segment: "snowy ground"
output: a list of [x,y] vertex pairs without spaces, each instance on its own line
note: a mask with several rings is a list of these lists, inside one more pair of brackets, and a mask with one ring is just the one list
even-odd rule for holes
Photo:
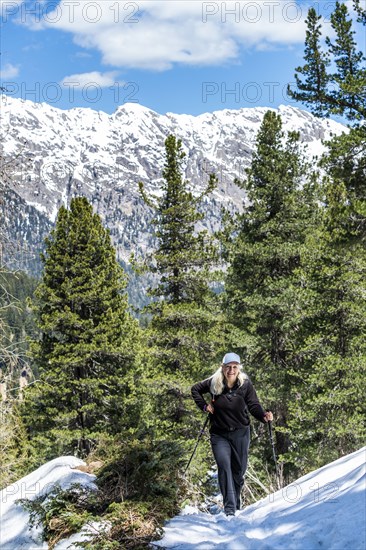
[[366,447],[301,478],[296,482],[240,512],[234,517],[228,518],[222,513],[213,516],[203,513],[192,513],[192,509],[174,518],[166,525],[164,538],[153,546],[157,547],[178,550],[209,550],[213,549],[232,550],[365,550],[366,518],[366,486],[365,477]]
[[[366,447],[301,478],[296,482],[251,506],[229,519],[223,514],[213,515],[201,513],[191,508],[167,523],[164,538],[153,547],[180,550],[321,550],[366,550],[365,538],[366,524],[366,492],[365,473]],[[27,526],[28,514],[15,501],[20,498],[31,498],[51,489],[57,481],[64,489],[73,483],[93,486],[94,476],[72,469],[84,462],[73,457],[62,457],[49,462],[0,493],[0,550],[31,550],[48,549],[47,544],[39,541],[40,532],[36,530],[30,531]],[[72,543],[85,537],[79,534],[58,544],[54,550],[75,549]]]
[[[16,504],[16,500],[24,498],[31,499],[39,495],[47,493],[58,483],[63,488],[67,488],[72,484],[77,483],[87,486],[94,487],[95,476],[75,469],[78,466],[86,464],[82,461],[72,456],[65,456],[50,461],[9,487],[0,492],[0,550],[31,550],[48,549],[47,543],[40,542],[41,531],[35,528],[30,530],[28,524],[29,515],[20,505]],[[57,544],[56,549],[67,548]],[[79,536],[78,541],[83,538]]]

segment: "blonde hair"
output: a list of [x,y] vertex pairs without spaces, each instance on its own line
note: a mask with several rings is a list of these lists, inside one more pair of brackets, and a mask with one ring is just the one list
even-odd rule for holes
[[[219,395],[223,392],[224,386],[224,380],[225,380],[222,368],[223,365],[221,365],[214,374],[211,380],[210,389],[211,394],[215,395]],[[243,385],[245,381],[248,377],[241,369],[243,368],[239,364],[239,369],[240,369],[238,374],[237,381],[239,383],[239,387]]]

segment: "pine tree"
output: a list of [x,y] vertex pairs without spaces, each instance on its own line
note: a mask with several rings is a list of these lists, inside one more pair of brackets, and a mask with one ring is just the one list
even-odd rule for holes
[[325,188],[325,205],[322,222],[308,243],[307,261],[303,267],[302,275],[309,299],[303,313],[301,383],[297,387],[297,399],[291,403],[290,421],[293,446],[288,458],[307,472],[352,451],[363,445],[365,437],[364,419],[366,410],[364,406],[366,362],[366,346],[365,342],[366,320],[365,288],[366,274],[366,257],[364,244],[357,237],[353,226],[351,239],[350,230],[349,206],[346,188],[342,182],[331,181]]
[[[358,51],[352,20],[349,16],[348,8],[345,3],[336,2],[335,10],[331,15],[331,25],[335,34],[335,41],[326,36],[327,51],[323,51],[320,43],[321,29],[321,16],[317,16],[315,8],[310,8],[306,22],[307,27],[304,56],[305,66],[296,68],[295,78],[297,85],[297,90],[287,89],[290,97],[302,102],[310,107],[317,116],[325,116],[335,114],[344,115],[351,120],[360,120],[365,118],[366,110],[366,72],[365,65],[366,57],[362,51]],[[361,9],[359,3],[354,2],[359,14],[358,22],[364,27],[366,23],[365,13]],[[330,72],[334,66],[334,72]],[[304,80],[299,75],[304,76]]]
[[292,132],[285,137],[280,116],[269,110],[265,115],[258,134],[250,168],[247,172],[247,180],[239,183],[247,192],[248,204],[238,217],[232,242],[227,246],[227,256],[230,263],[226,285],[227,307],[230,322],[236,329],[233,335],[233,343],[243,356],[247,371],[254,379],[258,392],[275,413],[277,432],[277,449],[280,454],[286,453],[289,447],[289,439],[284,433],[287,425],[289,405],[296,392],[294,383],[300,359],[298,352],[298,333],[302,318],[302,304],[305,299],[299,274],[307,234],[315,222],[317,211],[315,204],[312,178],[306,179],[308,168],[302,160],[298,134]]
[[[303,389],[298,391],[302,398],[295,401],[292,405],[294,423],[292,429],[295,451],[290,454],[302,468],[309,470],[357,449],[363,444],[365,432],[363,419],[366,411],[364,404],[366,363],[366,349],[364,336],[366,329],[366,309],[365,298],[366,264],[365,241],[366,219],[365,185],[366,177],[365,133],[363,126],[353,128],[351,132],[334,138],[328,144],[329,149],[320,162],[327,173],[322,188],[322,219],[308,244],[308,259],[303,269],[303,281],[311,297],[304,311],[303,346],[301,353],[303,358]],[[296,417],[301,419],[301,424],[295,421]]]
[[[194,197],[182,175],[183,171],[182,164],[185,157],[181,142],[171,135],[165,141],[166,159],[162,174],[163,178],[162,196],[155,204],[155,216],[153,222],[156,228],[157,247],[153,254],[154,267],[150,265],[150,270],[158,275],[157,285],[150,290],[150,294],[155,300],[149,307],[152,317],[152,329],[158,332],[159,361],[167,372],[189,371],[187,364],[193,364],[195,354],[202,352],[212,353],[210,344],[195,342],[195,332],[200,331],[205,335],[213,321],[212,315],[208,314],[207,305],[214,301],[214,294],[209,284],[212,279],[212,267],[217,258],[216,251],[206,230],[196,231],[197,225],[205,216],[197,209],[204,197],[212,191],[216,184],[216,178],[211,174],[208,186],[200,196]],[[183,331],[180,338],[179,331]]]
[[[344,190],[340,194],[345,196],[341,202],[344,213],[341,219],[336,216],[335,220],[342,224],[341,228],[342,232],[348,235],[349,240],[353,242],[357,240],[364,243],[366,236],[366,126],[361,124],[355,126],[347,133],[345,132],[326,143],[328,149],[321,160],[321,165],[328,175],[327,193],[333,194],[331,187],[335,187],[334,194],[338,193],[337,189],[341,186]],[[336,212],[336,210],[329,210],[329,213]]]
[[[308,470],[356,449],[363,444],[365,435],[363,423],[365,412],[364,404],[366,355],[364,339],[366,312],[364,296],[366,268],[365,243],[366,213],[366,148],[365,105],[366,75],[364,54],[357,51],[354,29],[346,5],[338,2],[330,18],[336,40],[326,39],[328,54],[333,63],[327,70],[328,88],[323,95],[310,93],[315,87],[314,81],[304,67],[308,80],[299,87],[303,94],[293,93],[294,98],[306,102],[318,114],[342,114],[354,125],[349,130],[327,142],[327,151],[320,162],[325,173],[320,199],[323,205],[321,223],[308,241],[307,256],[302,275],[309,299],[304,312],[302,355],[302,373],[303,387],[298,390],[298,398],[291,405],[293,447],[290,456],[297,464]],[[353,2],[361,25],[366,26],[366,12],[358,0]]]
[[203,378],[212,372],[212,364],[218,352],[217,348],[219,313],[216,296],[210,286],[213,276],[213,269],[217,255],[211,239],[206,231],[197,229],[199,224],[203,219],[203,213],[199,211],[199,206],[216,184],[216,178],[211,174],[207,187],[201,195],[195,197],[189,189],[189,184],[183,177],[183,164],[185,156],[181,141],[171,134],[165,141],[166,158],[163,173],[162,195],[153,201],[142,189],[144,199],[155,208],[154,225],[156,229],[157,246],[148,269],[157,275],[157,285],[149,291],[154,300],[148,307],[151,318],[149,329],[149,344],[151,356],[151,370],[160,381],[153,386],[160,396],[157,401],[158,409],[156,413],[167,429],[177,422],[181,422],[193,408],[189,388],[193,381]]
[[126,279],[122,268],[117,264],[109,233],[103,227],[99,216],[94,213],[86,198],[79,197],[71,200],[70,209],[60,208],[55,228],[46,242],[46,251],[42,258],[44,265],[43,277],[36,290],[33,307],[41,337],[32,342],[31,356],[39,372],[39,380],[27,389],[23,413],[34,446],[45,459],[66,452],[85,455],[89,452],[101,433],[114,433],[124,426],[128,427],[127,400],[137,374],[135,358],[138,353],[138,330],[128,311],[125,291]]
[[[306,21],[307,25],[304,58],[306,62],[303,67],[297,67],[295,77],[298,90],[294,91],[288,86],[288,94],[295,99],[313,107],[313,112],[317,115],[328,114],[328,110],[326,106],[326,98],[330,77],[327,72],[330,64],[329,54],[322,51],[321,44],[321,16],[318,16],[314,8],[310,8],[308,14]],[[299,75],[303,75],[305,79],[304,83]]]
[[[321,18],[316,16],[314,8],[309,10],[304,57],[306,64],[302,67],[296,69],[297,73],[305,75],[307,79],[303,83],[297,74],[295,76],[300,91],[290,92],[291,97],[307,104],[317,115],[339,114],[345,116],[352,124],[350,130],[326,143],[328,150],[322,160],[322,165],[336,186],[340,183],[346,187],[349,235],[353,240],[356,232],[359,238],[364,239],[365,223],[365,189],[366,127],[364,123],[366,112],[366,55],[357,49],[352,19],[345,4],[336,1],[335,11],[331,14],[331,25],[334,31],[335,39],[326,38],[325,42],[328,49],[326,53],[320,52],[319,37],[321,33]],[[364,28],[366,24],[366,10],[361,8],[361,2],[354,0],[353,4],[358,16],[357,22]],[[314,59],[322,59],[322,75],[320,87],[315,72],[311,70]],[[313,24],[316,19],[317,25]]]
[[362,51],[357,51],[357,44],[354,38],[355,33],[352,29],[352,21],[348,16],[348,9],[346,5],[338,2],[334,11],[331,15],[331,24],[336,34],[334,43],[328,36],[325,40],[331,56],[335,64],[336,72],[330,76],[338,88],[331,93],[334,103],[338,103],[338,108],[334,108],[334,113],[343,114],[346,110],[349,118],[358,117],[365,117],[366,111],[365,105],[366,101],[366,69],[361,65],[365,63],[366,58]]
[[162,196],[156,205],[156,213],[153,222],[156,228],[156,235],[158,242],[158,247],[153,254],[156,265],[155,272],[161,276],[157,287],[151,290],[151,296],[162,297],[168,303],[174,304],[191,303],[202,304],[210,292],[208,284],[209,276],[209,270],[214,258],[214,252],[207,231],[202,230],[196,233],[196,225],[203,220],[204,214],[197,209],[205,196],[212,192],[216,185],[216,178],[211,174],[206,190],[196,198],[189,189],[189,183],[183,179],[183,169],[182,165],[185,157],[181,141],[171,135],[166,139],[165,146],[166,158],[164,168],[162,172],[163,179]]

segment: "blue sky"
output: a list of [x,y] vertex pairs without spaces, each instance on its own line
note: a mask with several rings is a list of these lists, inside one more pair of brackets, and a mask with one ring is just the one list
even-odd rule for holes
[[294,81],[294,68],[302,64],[307,10],[312,5],[324,18],[326,32],[330,32],[327,22],[336,2],[322,0],[318,1],[256,0],[237,1],[165,0],[122,1],[112,0],[0,0],[2,27],[1,50],[1,80],[10,95],[39,102],[44,101],[60,108],[87,107],[112,113],[117,107],[129,101],[137,102],[161,113],[170,112],[196,114],[221,109],[260,106],[276,107],[280,104],[295,104],[286,94],[287,83]]

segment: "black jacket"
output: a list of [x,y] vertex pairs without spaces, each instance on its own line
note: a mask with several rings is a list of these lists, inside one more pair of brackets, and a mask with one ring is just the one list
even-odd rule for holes
[[[247,426],[251,423],[250,422],[248,411],[259,421],[264,422],[265,411],[260,404],[255,390],[250,380],[246,379],[241,387],[237,383],[234,387],[230,389],[225,385],[222,394],[216,396],[210,395],[213,400],[214,414],[210,414],[210,432],[218,434]],[[197,405],[201,410],[205,410],[206,402],[202,395],[210,392],[211,377],[192,386],[191,390],[192,396]]]

